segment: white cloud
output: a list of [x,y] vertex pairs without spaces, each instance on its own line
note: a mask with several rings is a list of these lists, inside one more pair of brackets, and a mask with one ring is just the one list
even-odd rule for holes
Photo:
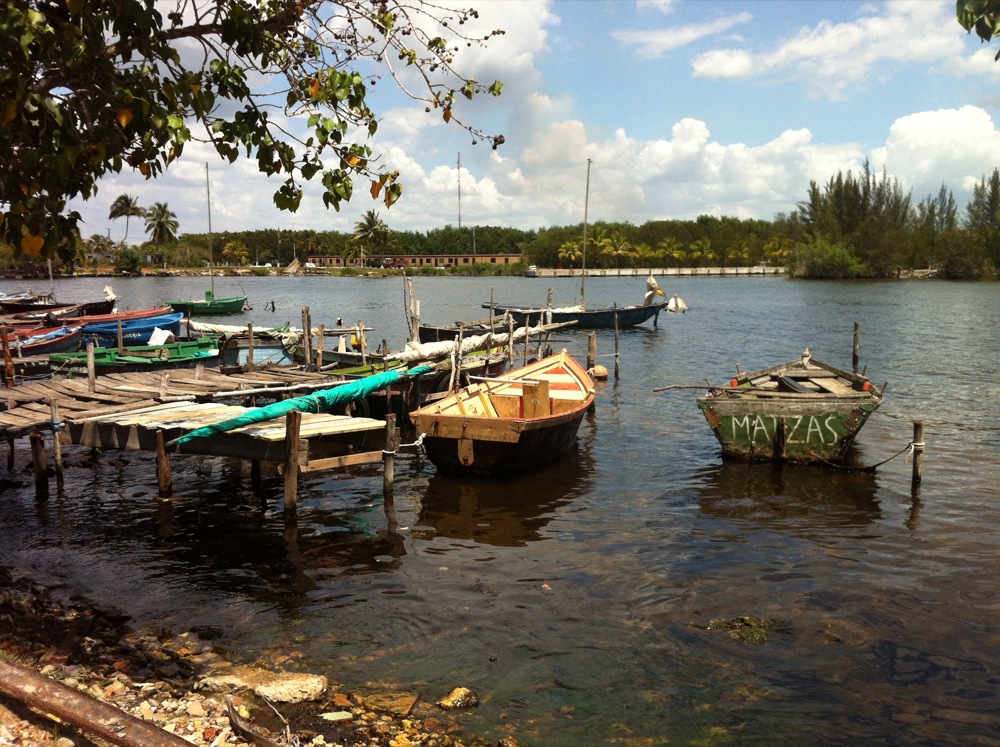
[[729,16],[720,17],[700,24],[691,24],[672,28],[645,30],[620,30],[612,32],[612,37],[618,41],[636,48],[636,54],[645,58],[656,58],[671,50],[690,44],[700,39],[717,35],[737,25],[749,22],[753,16],[744,12]]
[[914,200],[918,201],[929,194],[936,194],[942,183],[954,192],[967,192],[985,176],[989,176],[997,162],[996,154],[1000,151],[1000,136],[995,123],[988,113],[976,106],[964,106],[960,108],[922,112],[899,118],[893,124],[884,147],[877,149],[872,155],[872,162],[912,190]]
[[769,51],[755,52],[744,49],[719,49],[706,52],[695,58],[692,65],[695,77],[718,78],[743,78],[785,73],[810,82],[812,90],[834,99],[842,97],[847,87],[881,75],[880,67],[892,63],[907,65],[925,64],[961,55],[963,47],[962,33],[948,5],[920,0],[896,0],[885,4],[883,15],[877,15],[875,9],[868,9],[868,14],[851,22],[835,23],[824,20],[809,28],[804,28]]

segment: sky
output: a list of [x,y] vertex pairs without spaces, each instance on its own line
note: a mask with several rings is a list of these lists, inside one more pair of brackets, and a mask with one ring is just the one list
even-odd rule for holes
[[[301,208],[294,214],[275,209],[272,196],[280,181],[256,174],[256,161],[223,162],[207,144],[192,142],[165,175],[150,181],[129,170],[103,178],[93,199],[70,203],[83,217],[82,233],[125,240],[125,220],[108,220],[110,204],[123,193],[137,198],[141,207],[164,201],[178,217],[180,233],[205,233],[210,227],[214,232],[267,229],[351,232],[366,211],[374,209],[390,229],[422,232],[446,226],[492,225],[526,229],[578,224],[584,220],[635,223],[710,215],[769,220],[793,212],[814,180],[821,185],[839,172],[859,174],[867,160],[874,172],[895,179],[916,203],[947,186],[963,211],[975,185],[1000,165],[1000,62],[993,61],[1000,44],[986,45],[956,22],[954,0],[761,0],[462,0],[479,11],[479,20],[462,30],[505,30],[485,47],[460,47],[455,67],[482,82],[503,81],[502,97],[479,96],[458,106],[456,115],[491,133],[502,133],[506,142],[496,150],[404,96],[389,76],[370,89],[369,102],[381,121],[372,145],[384,164],[400,171],[404,196],[390,208],[370,199],[365,181],[356,184],[355,197],[338,212],[323,206],[316,186],[308,186]],[[141,221],[130,221],[127,242],[143,241]]]

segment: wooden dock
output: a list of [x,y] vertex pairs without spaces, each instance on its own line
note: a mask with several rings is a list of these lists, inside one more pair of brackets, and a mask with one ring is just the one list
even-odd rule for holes
[[[165,443],[198,428],[227,420],[252,410],[244,404],[259,399],[275,401],[337,386],[337,381],[328,375],[275,366],[247,373],[225,374],[208,368],[114,374],[94,378],[48,380],[0,390],[0,437],[9,441],[8,466],[12,467],[14,439],[31,437],[37,492],[47,494],[48,459],[41,444],[45,431],[59,434],[52,440],[57,480],[61,485],[61,445],[78,445],[104,449],[156,451],[160,496],[169,497],[171,487],[169,451]],[[287,416],[190,441],[174,449],[177,453],[207,455],[250,459],[258,484],[260,462],[279,462],[285,474],[285,508],[294,510],[297,498],[297,477],[301,473],[383,461],[387,466],[386,487],[391,488],[392,445],[398,440],[392,415],[385,421],[341,415],[293,412]]]

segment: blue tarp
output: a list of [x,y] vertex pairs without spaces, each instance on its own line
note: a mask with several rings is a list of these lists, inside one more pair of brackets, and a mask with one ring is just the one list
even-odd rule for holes
[[364,378],[329,389],[317,391],[309,395],[283,401],[251,410],[231,419],[196,429],[170,442],[170,445],[179,445],[195,439],[221,433],[254,423],[262,422],[281,417],[291,411],[309,412],[314,413],[327,412],[336,406],[360,400],[382,389],[405,376],[417,376],[432,370],[431,366],[419,366],[407,371],[392,370]]

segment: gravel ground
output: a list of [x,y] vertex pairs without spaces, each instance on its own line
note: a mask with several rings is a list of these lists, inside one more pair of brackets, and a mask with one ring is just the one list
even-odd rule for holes
[[[513,736],[492,743],[462,737],[459,712],[420,702],[417,694],[398,691],[346,693],[334,682],[315,700],[297,703],[272,703],[246,687],[210,688],[208,682],[248,668],[234,667],[213,641],[213,631],[189,631],[179,634],[164,630],[130,630],[124,616],[57,599],[55,594],[25,578],[17,578],[0,566],[0,656],[155,725],[196,745],[219,747],[226,745],[384,747],[518,747]],[[0,694],[0,746],[101,747],[109,743],[30,709],[13,698]],[[271,666],[254,670],[282,678],[282,671]],[[301,677],[301,673],[287,673],[287,677]]]

